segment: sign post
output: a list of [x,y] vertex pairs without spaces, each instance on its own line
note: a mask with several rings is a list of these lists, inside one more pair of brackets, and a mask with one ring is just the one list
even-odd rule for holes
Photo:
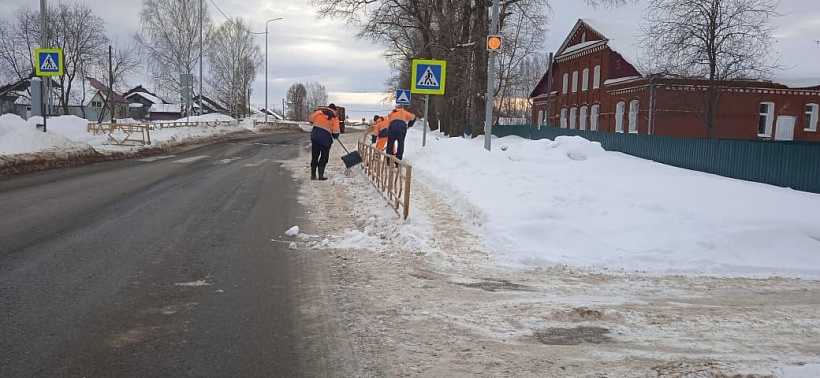
[[[39,48],[34,50],[35,75],[41,77],[47,77],[49,85],[53,76],[62,76],[64,73],[63,49],[58,49]],[[47,109],[45,105],[51,96],[50,85],[40,92],[43,100],[42,118],[43,116],[43,132],[47,131],[46,120],[48,113]]]
[[425,109],[424,113],[425,125],[423,132],[423,146],[426,146],[426,134],[429,127],[428,109],[429,107],[429,95],[443,95],[445,92],[446,68],[446,61],[440,60],[423,60],[415,59],[412,61],[411,88],[411,93],[425,94]]

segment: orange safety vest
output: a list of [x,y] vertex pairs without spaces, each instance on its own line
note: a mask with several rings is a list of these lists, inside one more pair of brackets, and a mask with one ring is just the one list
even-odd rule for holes
[[382,151],[384,151],[388,138],[388,127],[387,120],[382,117],[374,124],[373,134],[377,136],[377,143],[376,148]]
[[416,116],[412,113],[408,111],[403,108],[399,108],[394,110],[388,115],[387,120],[388,125],[393,123],[397,120],[401,120],[407,128],[412,126],[416,119]]
[[309,120],[312,125],[326,131],[330,134],[340,134],[340,126],[338,116],[336,116],[336,112],[329,108],[325,107],[321,107],[311,115]]

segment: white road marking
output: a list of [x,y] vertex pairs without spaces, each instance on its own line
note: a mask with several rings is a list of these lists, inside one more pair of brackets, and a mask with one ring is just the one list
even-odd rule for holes
[[174,163],[178,163],[185,164],[194,162],[200,160],[210,157],[211,156],[194,156],[196,157],[187,158],[174,161]]
[[231,163],[242,158],[240,157],[229,157],[231,158],[221,159],[218,163],[225,164]]
[[271,160],[269,159],[263,159],[259,161],[253,163],[245,164],[245,167],[257,167]]
[[204,286],[209,286],[212,284],[202,280],[196,280],[198,281],[186,282],[177,283],[173,284],[176,286],[195,287]]
[[163,156],[158,156],[141,159],[138,159],[138,161],[143,162],[151,162],[155,161],[160,160],[171,158],[177,156],[175,155],[167,155]]

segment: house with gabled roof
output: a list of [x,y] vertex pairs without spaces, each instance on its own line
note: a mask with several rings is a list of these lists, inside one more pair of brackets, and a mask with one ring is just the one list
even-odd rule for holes
[[581,19],[575,25],[557,51],[548,69],[529,96],[533,104],[532,124],[555,126],[563,128],[609,132],[687,137],[711,137],[733,139],[760,139],[820,141],[818,130],[818,115],[820,111],[820,82],[792,81],[787,85],[774,80],[741,80],[720,82],[721,96],[713,129],[708,131],[702,119],[703,97],[707,84],[705,79],[674,77],[642,70],[639,64],[640,51],[637,45],[636,25],[624,25],[614,21],[603,22]]
[[[15,114],[27,120],[32,114],[31,96],[30,88],[31,80],[35,75],[32,73],[29,77],[1,86],[0,87],[0,114],[5,114],[10,113]],[[51,78],[52,84],[52,90],[51,92],[53,104],[58,104],[60,85],[55,79]]]
[[[86,77],[89,83],[96,91],[92,97],[83,104],[84,110],[85,118],[91,121],[109,122],[113,119],[121,119],[129,117],[129,110],[128,101],[121,95],[98,80],[91,77]],[[113,118],[111,110],[113,107]]]
[[168,104],[169,103],[140,85],[127,91],[123,96],[129,103],[129,113],[131,118],[140,120],[147,119],[149,115],[149,109],[154,105]]

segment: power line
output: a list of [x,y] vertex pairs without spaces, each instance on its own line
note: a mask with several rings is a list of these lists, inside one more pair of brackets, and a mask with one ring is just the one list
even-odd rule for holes
[[219,7],[214,1],[215,0],[209,0],[214,6],[226,19],[230,21],[230,19]]

